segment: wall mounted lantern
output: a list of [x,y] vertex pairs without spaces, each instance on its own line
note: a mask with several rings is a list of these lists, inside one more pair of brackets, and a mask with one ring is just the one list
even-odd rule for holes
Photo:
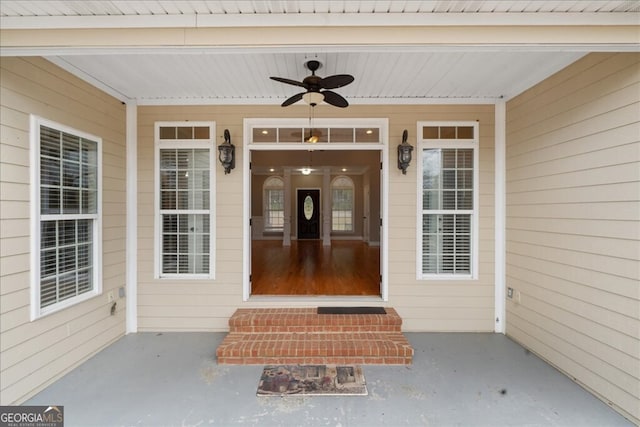
[[218,146],[219,154],[219,160],[223,167],[225,171],[225,175],[230,173],[231,170],[235,168],[235,146],[231,142],[230,134],[228,129],[224,129],[224,138],[225,142]]
[[406,129],[403,131],[402,142],[397,148],[398,159],[397,161],[398,169],[401,169],[403,174],[406,174],[406,170],[410,163],[412,159],[412,152],[414,147],[407,143],[408,132]]

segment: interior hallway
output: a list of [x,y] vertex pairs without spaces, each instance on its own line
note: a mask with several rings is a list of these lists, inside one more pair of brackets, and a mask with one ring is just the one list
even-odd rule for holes
[[410,366],[364,366],[369,396],[257,397],[256,393],[262,366],[217,366],[214,353],[225,333],[138,333],[124,337],[28,401],[24,405],[64,405],[65,426],[113,426],[120,425],[153,426],[255,425],[266,426],[452,426],[628,426],[632,424],[565,376],[503,335],[486,333],[406,333],[415,351],[414,364]]

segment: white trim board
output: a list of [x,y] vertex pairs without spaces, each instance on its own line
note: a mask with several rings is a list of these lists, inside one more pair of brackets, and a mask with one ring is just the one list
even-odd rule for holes
[[137,279],[138,261],[137,228],[138,224],[137,217],[138,213],[137,206],[138,187],[137,182],[138,167],[137,162],[137,105],[130,100],[126,105],[126,217],[126,333],[136,333],[138,329],[138,319],[137,300],[138,294]]
[[495,333],[506,334],[506,303],[505,299],[506,293],[506,102],[496,103],[495,110],[494,168],[495,177],[494,188],[494,237],[495,243],[494,254],[495,300],[494,305],[495,315]]
[[442,13],[265,13],[248,14],[244,13],[206,14],[123,15],[43,16],[4,16],[0,18],[0,27],[4,29],[23,30],[56,29],[76,29],[183,28],[187,29],[206,28],[292,27],[354,27],[377,26],[381,27],[398,26],[408,27],[431,26],[480,26],[484,27],[499,26],[578,26],[603,25],[612,26],[637,25],[639,15],[635,13],[594,12],[522,12],[517,13],[501,12],[484,13],[456,12]]

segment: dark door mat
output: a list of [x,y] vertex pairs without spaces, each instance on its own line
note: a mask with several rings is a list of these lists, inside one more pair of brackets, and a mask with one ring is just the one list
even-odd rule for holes
[[318,307],[317,314],[386,314],[386,311],[384,307]]

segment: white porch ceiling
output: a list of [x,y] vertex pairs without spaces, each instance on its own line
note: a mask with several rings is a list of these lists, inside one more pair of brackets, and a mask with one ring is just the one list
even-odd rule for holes
[[324,65],[317,73],[322,76],[347,73],[355,76],[355,82],[336,90],[354,104],[417,103],[426,101],[493,102],[502,97],[510,98],[581,57],[583,52],[433,52],[423,51],[401,52],[382,49],[378,51],[349,51],[314,53],[295,53],[282,51],[222,53],[218,52],[192,53],[59,56],[50,59],[68,70],[90,76],[123,98],[134,98],[141,104],[210,104],[278,104],[304,89],[270,80],[268,76],[280,76],[300,81],[311,73],[302,66],[309,59],[318,59]]
[[[269,80],[270,75],[300,80],[311,73],[302,66],[308,59],[318,59],[324,66],[317,72],[321,76],[346,73],[355,76],[354,83],[336,90],[352,104],[493,102],[513,97],[588,53],[585,49],[531,46],[517,48],[448,46],[334,46],[318,44],[314,46],[292,46],[241,48],[95,49],[74,49],[70,47],[44,50],[43,56],[123,100],[135,100],[140,104],[278,104],[302,89]],[[467,18],[493,20],[500,18],[501,25],[529,21],[541,25],[547,19],[594,23],[601,17],[616,23],[620,17],[638,16],[640,1],[544,1],[538,0],[516,1],[296,1],[35,1],[3,0],[0,4],[0,22],[3,29],[118,28],[148,28],[161,21],[163,26],[252,26],[261,21],[270,26],[286,26],[319,19],[328,20],[342,18],[339,25],[403,25],[417,25],[421,21],[436,18],[469,23]]]

